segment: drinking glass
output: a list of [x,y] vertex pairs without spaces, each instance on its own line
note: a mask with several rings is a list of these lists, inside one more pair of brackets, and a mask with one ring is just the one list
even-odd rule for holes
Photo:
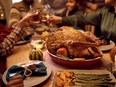
[[[39,16],[34,16],[35,17],[30,18],[30,22],[32,22],[34,24],[40,23],[40,21]],[[32,14],[37,13],[39,15],[40,11],[40,9],[31,8],[33,7],[31,5],[30,8],[29,13]]]
[[35,9],[31,7],[33,6],[30,6],[30,11],[28,12],[32,14],[37,12],[38,14],[38,16],[31,18],[29,19],[33,22],[31,23],[43,23],[47,25],[47,26],[51,28],[52,27],[56,27],[56,25],[49,21],[51,15],[54,15],[54,12],[50,10],[51,9],[47,7],[46,9],[43,5],[40,9]]

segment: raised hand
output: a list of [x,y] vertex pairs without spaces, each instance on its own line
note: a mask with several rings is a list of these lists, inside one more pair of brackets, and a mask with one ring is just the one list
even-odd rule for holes
[[56,24],[61,23],[62,19],[63,18],[58,16],[52,15],[51,15],[49,19],[49,23],[50,22],[54,24]]

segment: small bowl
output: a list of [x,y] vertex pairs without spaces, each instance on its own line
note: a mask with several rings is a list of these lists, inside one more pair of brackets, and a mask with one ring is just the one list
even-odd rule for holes
[[65,58],[59,57],[53,54],[48,51],[48,53],[53,61],[59,64],[67,67],[76,68],[89,68],[94,66],[99,62],[101,61],[102,56],[91,59],[83,60],[77,60]]

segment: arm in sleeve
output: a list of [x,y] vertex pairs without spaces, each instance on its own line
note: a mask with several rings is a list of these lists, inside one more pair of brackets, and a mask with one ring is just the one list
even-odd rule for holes
[[102,10],[97,10],[99,11],[95,11],[87,14],[77,15],[67,16],[69,17],[63,17],[62,19],[62,23],[63,25],[74,26],[83,26],[88,24],[98,26],[101,24],[101,15],[102,17],[101,13],[102,15]]
[[19,21],[21,18],[20,11],[17,9],[20,9],[16,6],[18,6],[18,4],[14,4],[11,8],[9,16],[8,26],[10,27],[11,26],[15,23]]
[[19,39],[23,38],[26,34],[27,33],[23,32],[25,31],[20,28],[17,28],[15,29],[6,37],[2,43],[0,43],[0,56],[6,56],[10,54],[12,49]]

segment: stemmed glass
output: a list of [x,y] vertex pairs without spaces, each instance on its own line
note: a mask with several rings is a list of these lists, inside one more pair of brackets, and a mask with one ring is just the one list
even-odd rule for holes
[[50,32],[52,32],[56,31],[58,27],[56,26],[58,25],[56,25],[51,22],[50,21],[50,16],[54,15],[49,11],[47,9],[46,15],[45,13],[45,18],[44,18],[46,21],[47,25],[49,28]]
[[[34,18],[33,18],[30,20],[34,22],[32,23],[43,23],[48,26],[50,30],[55,31],[54,28],[55,30],[57,26],[51,22],[48,20],[50,20],[50,16],[53,15],[54,15],[54,13],[48,9],[47,10],[44,6],[39,9],[38,10],[31,8],[30,13],[33,13],[38,12],[38,16]],[[34,21],[34,19],[35,19],[35,20]]]
[[[44,6],[39,9],[35,9],[30,6],[30,11],[29,11],[31,14],[36,13],[38,13],[38,16],[31,18],[30,19],[31,23],[32,21],[32,25],[34,23],[38,25],[40,24],[40,25],[44,23],[46,26],[47,24],[47,28],[48,27],[50,32],[56,31],[57,27],[56,29],[57,26],[53,24],[51,23],[53,22],[49,22],[50,16],[53,15],[49,10],[44,7]],[[31,38],[31,43],[34,43],[32,42],[36,41],[40,39],[41,41],[41,38],[37,38],[36,40],[36,36],[37,37],[40,35],[33,35],[32,40]],[[32,44],[30,44],[31,49],[35,48],[33,47]]]

